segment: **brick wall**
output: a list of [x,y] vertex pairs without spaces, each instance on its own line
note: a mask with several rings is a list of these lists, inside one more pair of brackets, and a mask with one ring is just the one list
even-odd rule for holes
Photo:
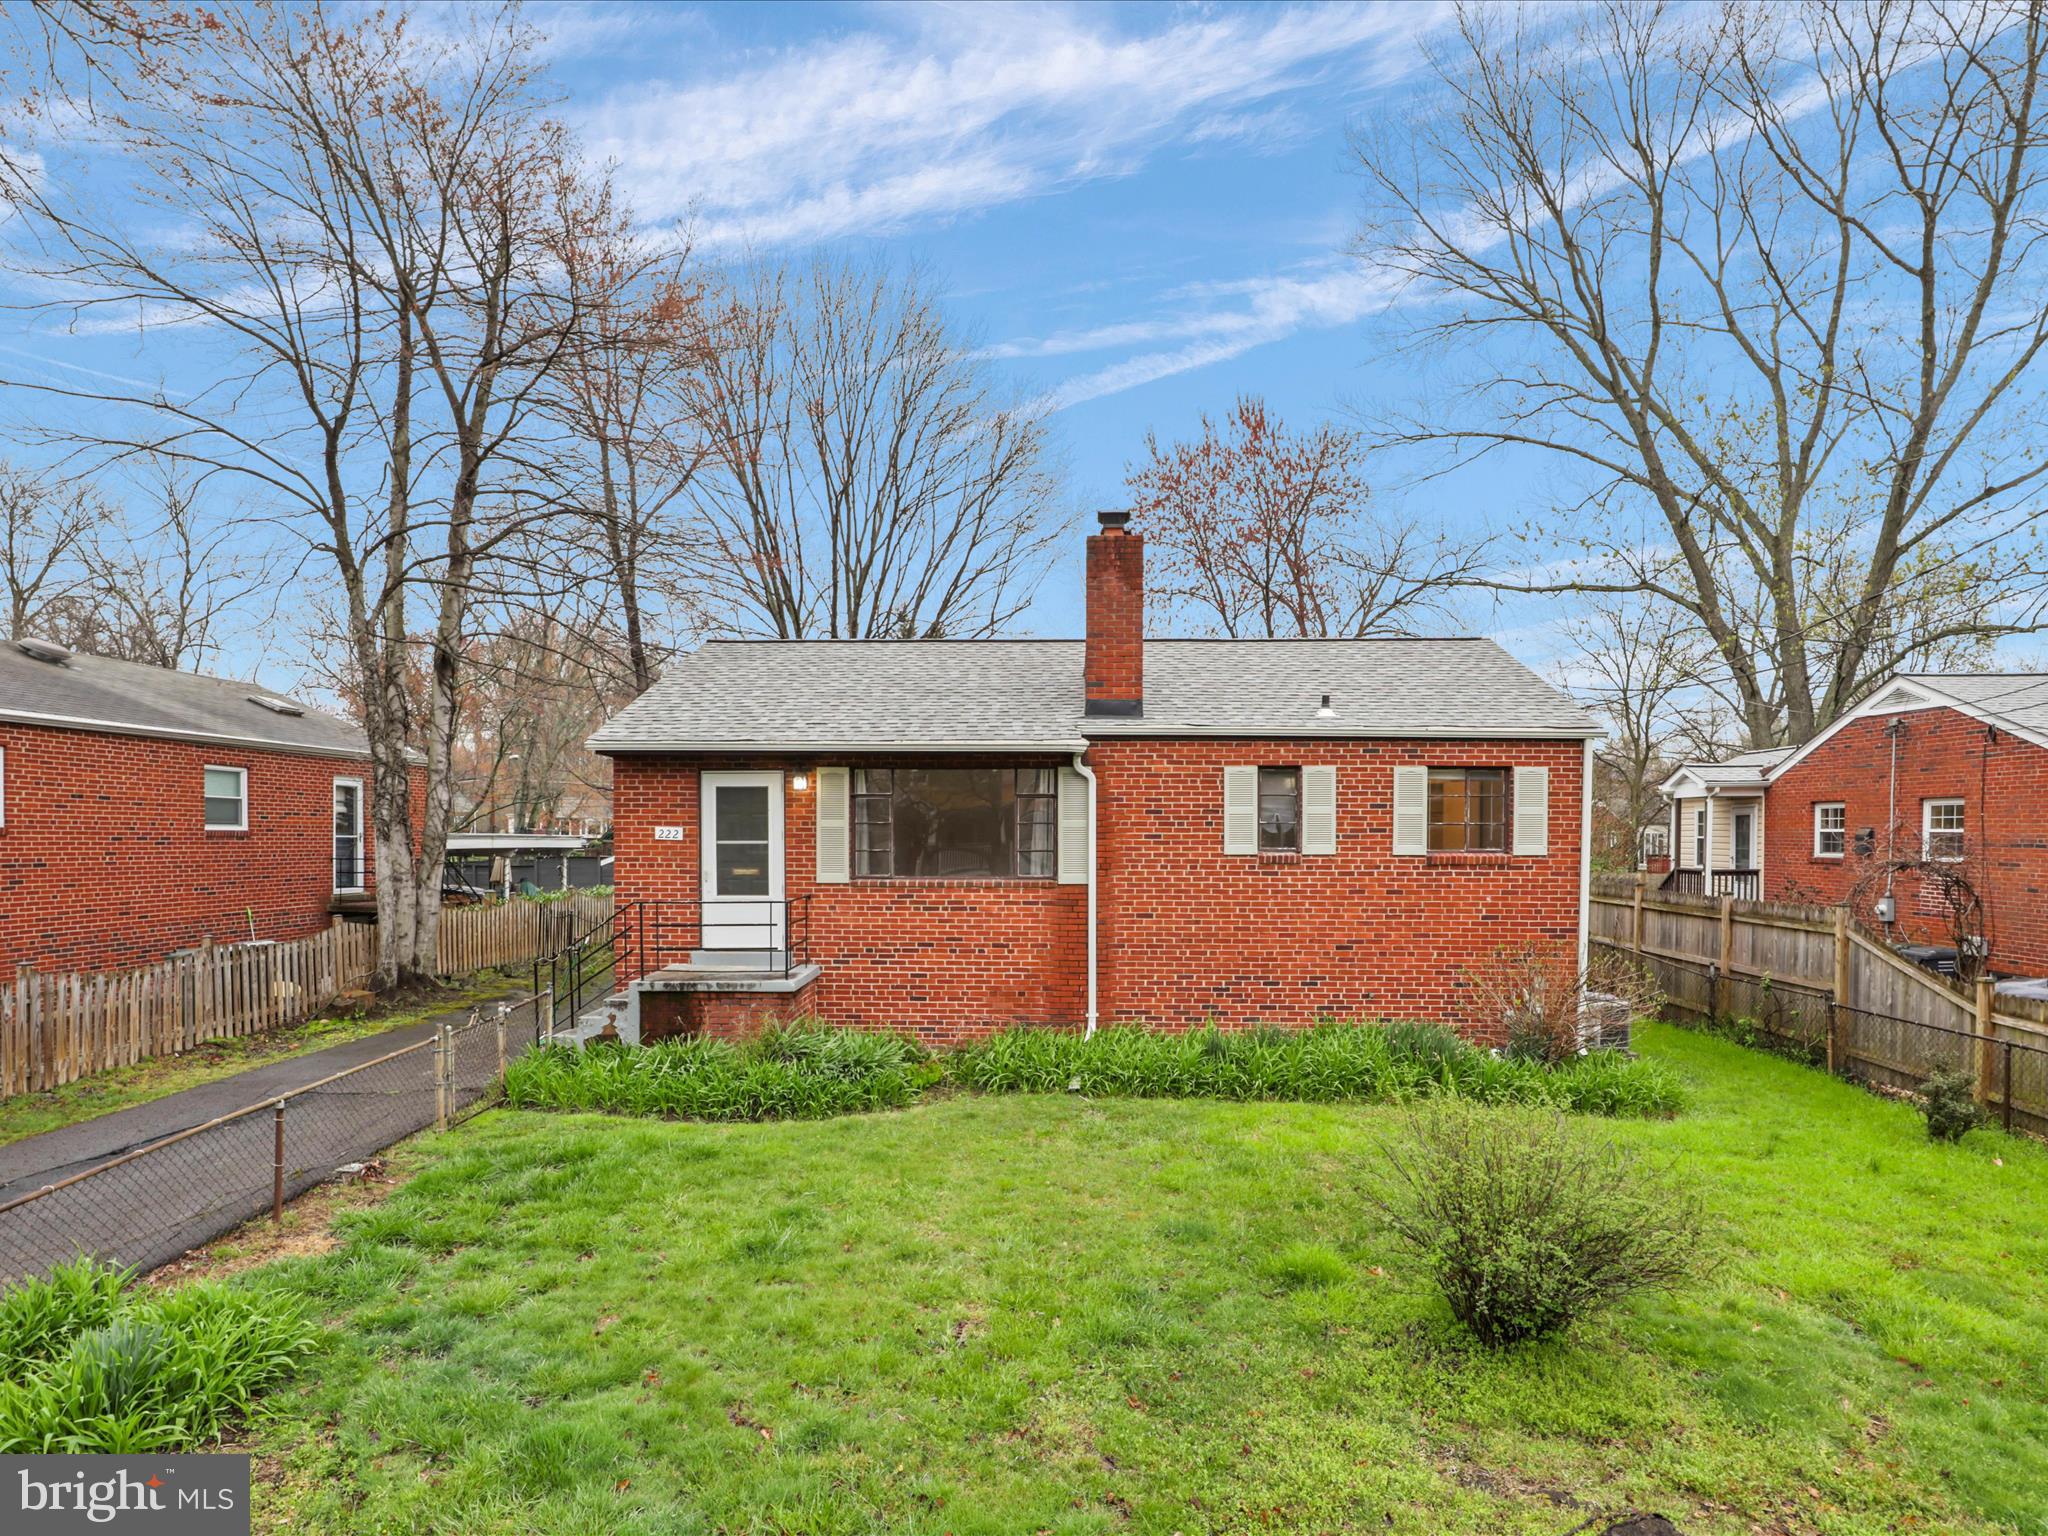
[[[1204,1021],[1304,1023],[1321,1016],[1467,1020],[1465,968],[1496,948],[1532,937],[1575,943],[1579,908],[1582,749],[1578,743],[1216,743],[1131,741],[1098,744],[1089,755],[1100,779],[1101,1016],[1180,1027]],[[621,755],[613,768],[617,897],[695,900],[700,893],[697,776],[700,769],[774,768],[808,775],[808,789],[785,791],[786,881],[792,900],[810,900],[811,956],[824,967],[814,1005],[835,1024],[907,1029],[932,1042],[957,1041],[1014,1023],[1075,1025],[1085,1019],[1086,887],[1006,880],[815,883],[815,760]],[[1551,768],[1549,856],[1451,855],[1396,859],[1391,852],[1392,767],[1398,763]],[[1228,764],[1334,764],[1338,766],[1338,853],[1282,861],[1222,855],[1222,768]],[[655,841],[656,826],[682,828],[681,841]]]
[[1107,528],[1086,540],[1084,681],[1089,712],[1126,713],[1143,698],[1143,537],[1118,528]]
[[[1898,740],[1897,817],[1900,838],[1917,844],[1926,799],[1964,800],[1965,838],[1984,881],[1992,965],[1998,971],[2048,975],[2048,779],[2048,750],[1987,727],[1983,722],[1951,709],[1929,709],[1870,716],[1851,722],[1771,785],[1766,800],[1766,894],[1784,899],[1840,903],[1869,866],[1852,852],[1856,834],[1869,828],[1883,858],[1890,818],[1892,739],[1884,733],[1894,719],[1905,723]],[[1913,875],[1900,876],[1895,892],[1901,938],[1930,943],[1953,943],[1947,923],[1931,914]],[[1850,852],[1838,860],[1814,856],[1814,805],[1844,803]]]
[[[332,800],[335,777],[357,778],[364,782],[366,832],[371,778],[368,762],[6,723],[0,725],[0,747],[5,753],[5,826],[0,828],[0,979],[10,979],[23,962],[47,972],[112,969],[144,964],[206,940],[222,944],[252,937],[267,939],[297,938],[327,925],[333,884]],[[203,774],[209,764],[247,770],[247,832],[206,831],[203,824]]]
[[[1580,743],[1221,742],[1125,741],[1096,744],[1089,754],[1100,781],[1101,1010],[1104,1022],[1140,1019],[1156,1025],[1307,1023],[1321,1017],[1442,1020],[1485,1034],[1469,1013],[1466,969],[1497,949],[1533,938],[1576,944],[1579,920],[1582,750]],[[1540,858],[1495,854],[1392,855],[1392,769],[1398,764],[1550,768],[1549,854]],[[1333,856],[1246,857],[1222,853],[1222,772],[1227,765],[1304,766],[1336,766],[1338,839]]]

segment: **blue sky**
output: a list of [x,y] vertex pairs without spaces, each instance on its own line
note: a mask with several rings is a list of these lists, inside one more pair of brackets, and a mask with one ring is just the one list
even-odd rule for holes
[[[826,245],[875,248],[930,264],[951,292],[953,313],[990,348],[1021,394],[1050,398],[1078,514],[1118,498],[1123,469],[1150,428],[1171,439],[1251,391],[1301,425],[1414,393],[1420,382],[1394,319],[1380,315],[1375,278],[1345,254],[1363,189],[1348,167],[1346,129],[1361,116],[1410,109],[1428,34],[1446,20],[1444,8],[1420,3],[1383,6],[1006,6],[1002,4],[544,7],[533,18],[553,35],[554,67],[590,149],[618,161],[623,187],[646,219],[689,219],[705,255]],[[1418,467],[1387,463],[1382,502],[1467,526],[1497,499],[1505,480],[1489,468],[1405,494],[1398,482]],[[1075,632],[1078,624],[1078,536],[1029,617],[1041,633]]]
[[[1068,476],[1074,532],[1025,622],[1037,634],[1078,633],[1080,536],[1094,508],[1118,501],[1124,468],[1151,429],[1170,440],[1255,392],[1297,426],[1415,400],[1435,384],[1433,363],[1404,353],[1401,314],[1384,312],[1380,280],[1345,252],[1363,203],[1345,144],[1352,123],[1417,107],[1427,38],[1449,18],[1436,4],[1073,6],[933,3],[777,5],[533,5],[565,116],[594,156],[615,161],[624,193],[649,225],[687,222],[706,261],[829,247],[922,262],[938,277],[955,315],[1022,397],[1047,402]],[[91,375],[198,388],[206,350],[177,328],[137,331],[102,322],[65,335],[60,321],[18,313],[0,343],[26,371],[70,383]],[[1526,465],[1491,464],[1404,489],[1421,465],[1387,458],[1375,473],[1375,499],[1392,513],[1438,518],[1454,530],[1542,520],[1552,489]],[[1547,606],[1473,602],[1466,619],[1539,666],[1555,651]],[[227,665],[263,665],[282,642],[276,630],[230,650]]]

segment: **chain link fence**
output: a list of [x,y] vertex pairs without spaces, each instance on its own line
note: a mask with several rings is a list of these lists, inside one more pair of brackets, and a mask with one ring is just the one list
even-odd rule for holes
[[47,1271],[53,1265],[84,1254],[149,1271],[265,1212],[280,1216],[285,1202],[420,1130],[452,1124],[501,1097],[505,1059],[535,1037],[546,1000],[531,998],[472,1012],[466,1023],[441,1027],[432,1037],[300,1088],[152,1143],[0,1205],[0,1284]]
[[2048,1050],[2032,1043],[1839,1004],[1829,989],[1720,971],[1719,967],[1663,955],[1644,955],[1673,1013],[1691,1018],[1741,1041],[1882,1089],[1913,1092],[1938,1071],[1963,1071],[1974,1075],[1978,1102],[2007,1130],[2048,1137]]

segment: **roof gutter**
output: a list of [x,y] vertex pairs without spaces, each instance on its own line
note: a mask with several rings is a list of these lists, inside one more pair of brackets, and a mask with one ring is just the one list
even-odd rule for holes
[[590,751],[607,756],[672,753],[714,753],[740,755],[793,755],[925,752],[936,753],[1012,753],[1075,754],[1086,750],[1088,742],[1081,738],[1005,741],[978,740],[924,741],[902,740],[853,742],[818,739],[791,742],[712,740],[681,740],[646,743],[607,741],[596,735],[585,742]]
[[1084,1040],[1091,1039],[1096,1031],[1098,1019],[1097,848],[1097,808],[1098,786],[1096,777],[1084,760],[1084,754],[1075,752],[1071,764],[1088,786],[1088,848],[1086,870],[1086,986],[1087,1004]]

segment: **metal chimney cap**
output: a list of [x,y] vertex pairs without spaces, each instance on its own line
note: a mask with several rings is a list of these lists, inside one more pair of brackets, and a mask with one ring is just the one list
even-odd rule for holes
[[1124,528],[1129,522],[1131,514],[1127,509],[1104,509],[1097,512],[1098,522],[1105,529],[1115,530]]

